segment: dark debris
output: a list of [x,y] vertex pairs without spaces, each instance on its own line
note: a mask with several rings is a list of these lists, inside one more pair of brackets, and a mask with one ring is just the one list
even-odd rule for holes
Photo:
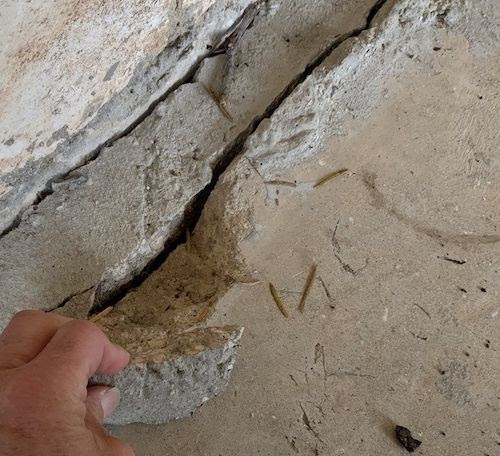
[[412,433],[408,428],[401,426],[397,425],[395,428],[396,437],[403,447],[410,453],[415,451],[420,446],[422,442],[412,437]]

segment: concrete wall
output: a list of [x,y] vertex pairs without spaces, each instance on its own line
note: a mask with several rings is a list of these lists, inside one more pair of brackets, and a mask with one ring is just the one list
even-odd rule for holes
[[104,142],[125,130],[159,97],[188,72],[194,63],[207,53],[209,49],[239,17],[251,0],[86,0],[0,0],[0,164],[0,232],[9,227],[21,211],[35,200],[37,193],[47,189],[47,183],[85,161]]

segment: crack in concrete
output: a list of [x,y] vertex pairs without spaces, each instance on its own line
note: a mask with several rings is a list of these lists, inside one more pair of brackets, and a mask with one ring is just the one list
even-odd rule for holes
[[52,308],[46,311],[47,312],[52,312],[56,310],[64,307],[69,301],[78,296],[82,295],[86,293],[94,288],[94,286],[91,286],[83,290],[73,293],[65,298],[59,303]]
[[[138,287],[155,271],[164,263],[170,254],[180,245],[186,242],[186,232],[192,232],[199,220],[206,203],[221,176],[235,159],[242,153],[245,142],[256,130],[259,124],[266,118],[270,118],[273,114],[292,93],[298,87],[340,46],[347,40],[358,36],[363,32],[371,28],[372,23],[380,10],[388,0],[378,0],[371,8],[366,18],[364,26],[355,29],[338,37],[311,61],[306,66],[303,71],[294,77],[283,91],[275,97],[263,112],[255,117],[249,124],[231,143],[227,145],[219,160],[215,163],[212,169],[212,178],[209,184],[194,197],[188,204],[182,227],[177,234],[170,237],[165,243],[163,251],[154,258],[142,271],[138,271],[132,280],[116,289],[103,300],[97,300],[90,309],[89,316],[102,312],[105,308],[113,306],[123,298],[130,291]],[[95,290],[99,289],[98,283]],[[242,18],[247,14],[243,13]]]
[[98,158],[103,149],[110,147],[118,140],[129,135],[143,122],[151,115],[156,107],[182,86],[186,84],[193,83],[196,75],[205,61],[221,53],[221,49],[229,42],[231,36],[238,33],[240,27],[249,28],[245,20],[254,10],[262,5],[266,0],[257,0],[257,2],[250,5],[246,8],[237,20],[222,36],[214,47],[204,56],[198,58],[185,75],[172,85],[162,94],[157,99],[153,100],[145,110],[127,127],[120,132],[115,134],[91,151],[81,163],[60,175],[56,175],[47,182],[44,189],[38,192],[36,197],[32,203],[24,209],[21,210],[11,223],[4,230],[0,232],[0,239],[18,227],[21,223],[26,212],[40,204],[44,199],[54,193],[53,184],[57,182],[64,182],[72,173],[94,161]]
[[[373,174],[365,173],[362,178],[363,183],[368,191],[371,198],[371,203],[374,208],[385,211],[388,214],[417,233],[425,235],[432,239],[437,241],[442,245],[449,243],[463,245],[470,245],[493,244],[500,242],[500,235],[492,234],[460,234],[442,230],[438,228],[426,225],[411,217],[410,217],[388,203],[385,196],[376,185],[376,180],[377,176]],[[448,258],[441,258],[457,264],[464,264],[465,262]]]

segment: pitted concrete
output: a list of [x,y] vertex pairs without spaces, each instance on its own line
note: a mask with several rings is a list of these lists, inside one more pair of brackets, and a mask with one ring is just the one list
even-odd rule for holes
[[[169,346],[163,348],[161,353],[157,345],[148,349],[155,351],[155,355],[147,354],[148,360],[141,363],[135,360],[120,373],[112,377],[93,377],[90,382],[97,384],[112,384],[121,390],[121,402],[111,417],[107,418],[106,425],[123,425],[138,422],[149,424],[159,424],[188,417],[207,401],[223,392],[226,388],[235,362],[236,350],[243,330],[235,328],[211,328],[200,332],[187,333],[173,341],[169,341],[168,336],[159,332],[154,336],[162,339],[149,339],[149,344],[154,342]],[[162,361],[161,354],[169,350],[173,358]]]
[[[499,440],[494,424],[498,408],[497,317],[498,198],[496,153],[498,114],[498,27],[495,2],[428,1],[387,1],[368,28],[365,20],[371,5],[358,3],[359,19],[344,1],[331,8],[332,20],[344,13],[353,21],[337,32],[327,17],[331,3],[267,2],[238,42],[238,52],[227,60],[218,56],[205,61],[193,83],[182,86],[130,135],[120,140],[43,201],[11,235],[18,245],[33,239],[23,258],[42,244],[55,248],[54,238],[40,243],[37,220],[64,235],[73,229],[59,228],[70,213],[78,221],[91,214],[95,224],[85,224],[87,245],[94,245],[101,261],[81,270],[79,255],[71,255],[65,266],[74,281],[45,296],[47,307],[57,296],[75,310],[105,298],[141,270],[163,247],[173,231],[184,230],[185,210],[198,192],[210,187],[215,165],[234,159],[209,195],[195,229],[140,286],[128,292],[98,324],[118,343],[132,346],[137,360],[149,337],[134,337],[134,333],[164,333],[155,356],[167,353],[166,341],[180,341],[185,333],[201,326],[239,323],[247,329],[229,393],[205,406],[195,418],[152,429],[132,426],[119,431],[142,454],[208,454],[400,454],[391,432],[397,423],[411,428],[431,454],[471,454],[478,449],[493,455]],[[171,374],[177,358],[162,359],[159,379],[157,360],[145,371],[132,367],[116,380],[128,395],[115,422],[156,421],[183,416],[203,395],[190,380],[196,402],[171,402],[164,394],[174,389]],[[261,86],[281,93],[294,72],[285,73],[294,54],[302,66],[334,43],[332,54],[290,93],[258,100]],[[319,270],[303,315],[294,310],[309,268],[315,262]],[[7,257],[13,269],[3,277],[34,277],[43,284],[43,276],[26,262],[22,269],[12,249]],[[291,316],[284,320],[267,291],[269,282],[277,285]],[[210,384],[226,386],[228,369],[213,370],[218,355],[207,359],[204,367],[215,374]],[[262,106],[268,115],[240,149],[249,125],[262,118]],[[344,167],[349,171],[326,184],[316,186],[322,177]],[[328,32],[320,31],[316,42],[314,23],[332,25]],[[291,42],[301,35],[290,55],[282,52]],[[88,203],[73,197],[88,188]],[[64,256],[45,247],[44,255]],[[185,361],[195,373],[195,361],[189,357]],[[229,68],[234,76],[222,77]]]
[[72,0],[63,0],[55,3],[42,1],[16,3],[15,7],[5,5],[0,21],[3,47],[0,52],[2,87],[0,98],[3,116],[0,128],[0,233],[16,224],[19,215],[49,189],[48,183],[66,174],[95,156],[103,144],[123,135],[142,119],[151,106],[187,77],[200,60],[210,54],[210,48],[215,47],[251,2],[247,0],[196,0],[185,2],[164,2],[128,0],[124,2],[76,2]]
[[[227,150],[275,100],[318,54],[341,37],[366,26],[366,18],[375,1],[358,1],[346,5],[323,2],[313,9],[301,2],[269,2],[264,5],[250,27],[239,40],[230,63],[226,65],[224,93],[232,120],[228,120],[206,88],[206,71],[200,70],[200,81],[182,85],[163,102],[132,132],[101,152],[98,158],[67,176],[64,181],[51,185],[54,192],[24,214],[19,226],[0,239],[0,257],[4,266],[0,270],[0,279],[4,285],[0,293],[2,327],[15,311],[32,307],[49,310],[64,302],[71,296],[93,287],[95,292],[92,299],[100,303],[142,271],[146,265],[162,251],[166,242],[184,229],[185,212],[197,194],[209,184],[215,164],[225,157]],[[120,227],[120,235],[116,233],[117,222]]]

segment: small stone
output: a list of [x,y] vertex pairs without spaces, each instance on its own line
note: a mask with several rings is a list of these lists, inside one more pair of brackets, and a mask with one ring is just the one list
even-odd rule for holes
[[401,426],[397,425],[395,429],[396,436],[398,440],[401,444],[408,452],[412,453],[420,446],[422,442],[412,437],[412,433],[408,428]]

